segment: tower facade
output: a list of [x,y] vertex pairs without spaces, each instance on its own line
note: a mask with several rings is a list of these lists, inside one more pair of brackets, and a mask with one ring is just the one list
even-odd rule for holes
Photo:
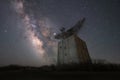
[[74,63],[78,64],[83,63],[90,63],[91,61],[88,51],[86,44],[86,43],[75,34],[73,35],[72,35],[69,37],[61,40],[58,44],[58,59],[57,57],[58,61],[58,65],[66,64],[70,64]]

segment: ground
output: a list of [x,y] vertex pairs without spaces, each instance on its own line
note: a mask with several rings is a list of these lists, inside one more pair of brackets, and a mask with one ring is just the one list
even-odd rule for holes
[[87,79],[92,80],[90,79],[95,80],[115,80],[120,79],[120,72],[78,72],[80,71],[76,72],[47,72],[31,71],[12,71],[14,72],[10,71],[12,72],[0,72],[0,80],[58,80],[67,79],[65,80],[69,79],[74,80],[81,80],[79,79],[87,80],[85,79],[89,80]]
[[69,66],[71,65],[67,66],[60,67],[50,66],[46,66],[38,68],[33,67],[29,67],[13,66],[1,67],[0,70],[0,80],[64,80],[62,79],[69,80],[92,80],[90,79],[95,80],[120,80],[120,65],[105,65],[94,64],[90,65],[85,65]]

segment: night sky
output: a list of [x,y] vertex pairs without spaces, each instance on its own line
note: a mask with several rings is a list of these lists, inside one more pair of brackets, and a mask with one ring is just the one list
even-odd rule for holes
[[48,64],[54,64],[56,63],[57,51],[57,42],[59,41],[54,39],[54,34],[60,33],[59,29],[64,26],[67,30],[68,29],[73,26],[81,19],[84,17],[86,18],[84,25],[79,32],[78,36],[86,42],[89,52],[91,58],[94,59],[99,59],[106,60],[109,62],[120,63],[120,0],[0,0],[0,66],[2,66],[12,64],[24,65],[33,66],[40,66]]

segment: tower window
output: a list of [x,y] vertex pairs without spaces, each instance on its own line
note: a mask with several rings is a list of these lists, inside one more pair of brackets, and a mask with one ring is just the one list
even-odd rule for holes
[[67,56],[66,52],[65,55],[66,56]]

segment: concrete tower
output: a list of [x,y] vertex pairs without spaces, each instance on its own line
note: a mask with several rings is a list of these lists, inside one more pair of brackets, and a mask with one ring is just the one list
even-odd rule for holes
[[57,57],[58,61],[58,64],[67,64],[78,63],[76,64],[83,63],[90,63],[91,59],[90,61],[90,57],[87,49],[86,43],[82,40],[76,35],[73,35],[69,37],[60,41],[58,44],[58,59]]
[[75,26],[66,31],[65,32],[65,28],[63,28],[62,27],[61,32],[63,32],[55,36],[56,39],[60,39],[60,42],[58,44],[58,56],[57,60],[58,59],[57,61],[58,65],[66,64],[70,64],[74,63],[78,64],[83,63],[91,63],[91,61],[88,51],[87,47],[85,42],[77,36],[77,33],[85,20],[84,18],[83,20],[79,21]]

